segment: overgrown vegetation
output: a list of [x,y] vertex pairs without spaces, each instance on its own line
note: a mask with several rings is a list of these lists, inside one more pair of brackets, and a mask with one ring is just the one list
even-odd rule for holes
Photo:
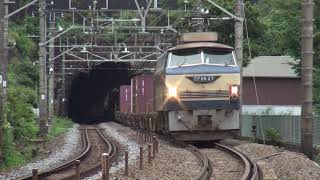
[[[32,60],[34,59],[37,48],[36,43],[29,38],[27,36],[25,31],[21,30],[20,26],[15,25],[10,33],[11,42],[12,41],[16,42],[16,48],[10,49],[9,70],[8,79],[9,83],[8,94],[8,100],[5,106],[4,133],[4,148],[3,150],[4,162],[1,168],[16,166],[27,161],[32,158],[32,149],[29,145],[32,139],[36,138],[38,132],[37,119],[35,113],[33,112],[32,105],[36,103],[36,95],[35,88],[37,87],[38,75],[37,76],[38,68],[32,64]],[[31,21],[26,20],[26,23]]]
[[[38,138],[38,132],[39,130],[36,115],[34,111],[37,106],[37,93],[39,76],[38,75],[39,70],[36,62],[38,58],[37,50],[38,51],[37,43],[38,42],[28,37],[28,34],[37,33],[38,19],[33,17],[26,17],[19,22],[10,25],[10,44],[15,44],[14,48],[10,48],[9,55],[9,63],[8,80],[9,84],[8,89],[8,100],[5,106],[5,112],[3,132],[3,152],[4,162],[1,164],[0,169],[4,169],[20,165],[28,161],[35,156],[38,149],[34,147],[32,142]],[[54,118],[52,131],[49,137],[54,137],[65,131],[65,128],[71,126],[71,121],[60,118]]]
[[317,145],[315,148],[315,156],[314,161],[318,163],[320,166],[320,145]]
[[281,137],[280,132],[280,131],[274,128],[269,128],[264,130],[265,134],[266,140],[269,141],[270,144],[278,146],[282,145]]
[[48,136],[49,139],[51,139],[58,136],[63,133],[67,131],[67,127],[68,128],[72,127],[73,124],[71,120],[69,119],[58,117],[54,117],[52,124],[52,128]]

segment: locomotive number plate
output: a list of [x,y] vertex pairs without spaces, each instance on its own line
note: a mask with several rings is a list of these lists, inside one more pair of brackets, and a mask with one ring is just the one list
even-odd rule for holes
[[187,78],[191,80],[195,83],[208,83],[214,81],[220,77],[221,76],[188,76]]

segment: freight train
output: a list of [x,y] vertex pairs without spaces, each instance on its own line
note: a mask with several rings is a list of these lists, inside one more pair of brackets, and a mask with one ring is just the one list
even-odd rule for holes
[[188,141],[211,140],[218,140],[233,136],[239,133],[239,117],[240,101],[239,97],[240,75],[240,69],[237,65],[233,47],[217,43],[217,34],[212,32],[202,32],[200,33],[184,33],[179,40],[179,44],[169,49],[164,53],[160,57],[157,61],[155,74],[151,75],[141,75],[134,77],[131,81],[131,85],[120,88],[120,107],[121,118],[130,120],[133,114],[139,114],[140,119],[147,116],[152,112],[156,117],[153,124],[148,125],[143,127],[152,127],[156,131],[164,134],[168,134],[178,140]]

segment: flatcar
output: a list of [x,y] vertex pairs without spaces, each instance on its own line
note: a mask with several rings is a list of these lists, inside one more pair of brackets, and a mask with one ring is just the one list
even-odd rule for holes
[[240,101],[239,97],[240,75],[240,69],[237,63],[233,47],[217,43],[218,38],[216,33],[212,32],[195,32],[182,34],[179,44],[169,49],[158,59],[154,76],[155,95],[154,96],[154,105],[159,117],[156,126],[157,130],[165,134],[169,134],[178,140],[190,141],[209,140],[217,140],[226,138],[235,135],[239,133],[239,117]]

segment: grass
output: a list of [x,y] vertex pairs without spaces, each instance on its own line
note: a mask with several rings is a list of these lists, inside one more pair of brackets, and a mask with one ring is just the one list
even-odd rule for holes
[[73,123],[70,119],[66,118],[59,117],[55,117],[53,118],[52,127],[50,133],[48,134],[48,138],[49,140],[53,138],[57,137],[63,133],[64,133],[68,130],[67,129],[72,127]]
[[23,157],[23,156],[20,152],[16,150],[15,145],[13,142],[13,139],[12,128],[5,126],[3,133],[4,137],[3,141],[3,151],[4,161],[0,166],[0,170],[5,170],[11,167],[16,166],[17,166],[24,163],[27,157]]
[[316,154],[315,161],[316,162],[319,164],[320,164],[320,154],[318,154],[317,156]]
[[318,145],[315,147],[316,151],[315,149],[315,154],[314,161],[320,165],[320,145]]
[[[13,138],[12,128],[7,124],[4,129],[4,146],[3,150],[4,152],[5,160],[4,162],[0,164],[0,171],[6,170],[15,167],[25,164],[37,155],[37,148],[35,143],[17,144],[14,143]],[[51,130],[47,137],[48,142],[49,141],[57,137],[66,132],[69,128],[73,126],[73,122],[69,119],[60,117],[54,117],[52,124]]]

